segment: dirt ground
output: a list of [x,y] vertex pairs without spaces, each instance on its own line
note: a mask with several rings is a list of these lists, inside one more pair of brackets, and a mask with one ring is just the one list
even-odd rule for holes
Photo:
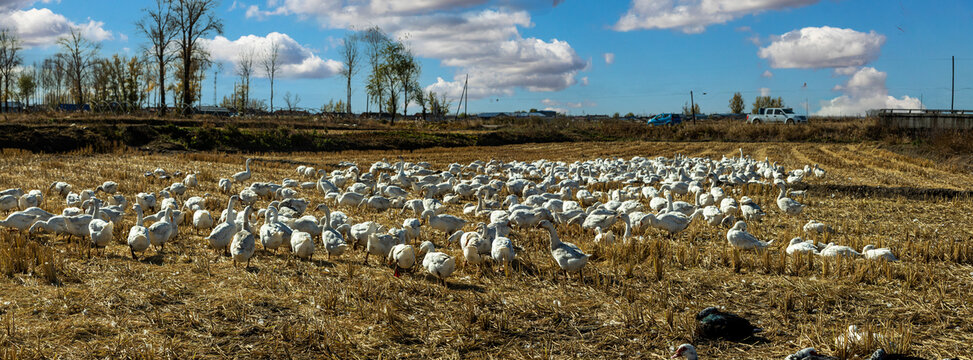
[[[828,172],[826,178],[807,180],[807,196],[796,199],[808,206],[800,216],[785,216],[775,207],[776,188],[738,188],[737,196],[748,195],[762,205],[768,217],[749,229],[759,238],[776,241],[768,252],[734,252],[726,246],[725,230],[699,221],[673,237],[651,228],[632,244],[598,245],[577,227],[559,227],[560,236],[592,254],[583,283],[557,275],[547,247],[548,235],[540,229],[513,232],[512,241],[524,249],[509,275],[460,265],[445,287],[418,269],[397,278],[373,257],[363,266],[360,250],[330,260],[319,250],[311,262],[258,249],[251,267],[245,270],[207,248],[206,240],[189,225],[179,226],[179,237],[160,254],[153,248],[139,261],[133,261],[124,242],[135,215],[127,216],[110,247],[89,257],[76,241],[47,234],[25,235],[3,230],[0,239],[0,358],[334,358],[338,359],[425,358],[465,359],[470,358],[668,358],[677,345],[691,341],[704,359],[780,359],[809,345],[838,358],[864,357],[880,346],[891,352],[928,359],[973,358],[973,233],[970,226],[972,175],[935,161],[896,153],[871,144],[721,143],[623,143],[567,143],[386,152],[254,154],[253,181],[279,182],[286,177],[311,182],[294,171],[300,164],[331,170],[341,161],[353,161],[365,170],[375,160],[427,161],[440,168],[454,162],[545,159],[569,162],[605,157],[739,156],[739,149],[753,158],[780,162],[789,169],[817,163]],[[246,155],[213,153],[146,154],[136,153],[48,155],[6,150],[0,157],[0,188],[47,189],[52,181],[67,181],[77,192],[113,179],[131,202],[137,192],[158,191],[172,182],[142,176],[155,168],[198,174],[200,187],[191,189],[185,197],[210,193],[207,207],[218,214],[228,197],[217,190],[216,180],[242,170]],[[694,340],[694,314],[711,305],[745,316],[765,330],[761,339],[743,343]],[[861,248],[867,244],[891,248],[901,261],[894,263],[787,256],[783,250],[794,235]],[[334,206],[358,221],[374,220],[393,228],[412,215],[392,211],[381,213]],[[803,234],[802,227],[812,218],[833,226],[837,233],[825,236]],[[877,334],[859,343],[837,341],[851,324]],[[49,194],[42,208],[57,214],[66,206],[61,198]],[[423,228],[423,237],[444,244],[444,234]],[[324,201],[322,193],[303,191],[312,205]],[[479,222],[462,214],[462,205],[451,205],[446,212]],[[458,247],[443,250],[461,260]]]

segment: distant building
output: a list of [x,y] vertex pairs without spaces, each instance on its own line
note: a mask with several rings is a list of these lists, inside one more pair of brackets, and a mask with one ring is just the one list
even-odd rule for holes
[[541,110],[543,111],[527,112],[522,111],[512,112],[492,112],[480,113],[475,116],[484,119],[488,119],[498,117],[556,117],[557,113],[554,111]]
[[18,113],[24,110],[23,104],[19,102],[13,102],[7,101],[9,102],[0,103],[0,112],[14,113]]

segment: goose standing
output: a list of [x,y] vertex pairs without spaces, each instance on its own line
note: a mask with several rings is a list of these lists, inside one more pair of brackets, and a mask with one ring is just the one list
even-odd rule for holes
[[542,220],[538,226],[548,230],[550,237],[550,248],[551,254],[555,261],[561,269],[567,273],[578,273],[579,281],[583,282],[583,274],[582,270],[588,261],[589,255],[584,253],[579,247],[571,243],[562,242],[559,238],[555,226],[547,220]]
[[245,165],[245,171],[239,172],[232,175],[231,178],[234,183],[240,183],[250,179],[252,174],[251,172],[250,165],[253,159],[247,158]]
[[365,251],[364,264],[367,264],[368,255],[375,255],[380,257],[380,260],[388,255],[392,248],[392,247],[396,245],[396,238],[388,234],[382,234],[373,232],[368,235]]
[[232,184],[230,180],[225,178],[221,178],[218,182],[218,187],[221,193],[228,194],[231,192]]
[[285,229],[287,226],[278,222],[278,214],[279,212],[276,207],[270,206],[265,214],[264,223],[260,228],[259,233],[260,241],[265,250],[272,250],[276,253],[277,250],[283,242],[285,236],[291,233],[290,229]]
[[434,245],[428,241],[424,241],[420,246],[420,252],[425,253],[422,263],[423,267],[431,274],[438,279],[441,280],[444,286],[448,286],[446,280],[455,270],[455,259],[452,257],[444,253],[435,251]]
[[221,250],[227,250],[234,236],[237,232],[237,229],[235,221],[236,215],[233,209],[234,203],[237,200],[237,196],[233,195],[229,199],[226,212],[227,214],[225,221],[216,226],[205,239],[208,240],[209,244],[217,253]]
[[467,224],[466,220],[457,217],[452,215],[435,215],[434,210],[424,210],[421,216],[430,227],[444,232],[448,238],[448,236],[463,228]]
[[91,222],[88,224],[91,243],[91,247],[97,249],[103,249],[107,247],[112,240],[113,230],[113,224],[114,223],[100,219],[100,200],[96,200],[94,203],[94,208]]
[[[235,268],[237,262],[241,262],[246,261],[246,268],[249,268],[249,264],[256,247],[256,243],[250,226],[249,221],[244,221],[243,228],[234,235],[229,247]],[[252,206],[248,206],[243,210],[244,219],[248,219],[252,211]]]
[[292,253],[303,259],[312,259],[315,248],[314,238],[310,233],[299,231],[294,231],[290,237],[290,244]]
[[[32,225],[39,220],[38,216],[29,214],[24,211],[17,211],[7,216],[4,220],[0,220],[0,227],[14,228],[20,231],[29,230]],[[84,227],[88,227],[86,223]]]
[[163,251],[165,243],[173,236],[174,225],[172,222],[172,208],[168,208],[164,210],[165,214],[161,220],[151,225],[148,229],[149,233],[149,237],[151,244],[159,248],[158,252],[160,253]]
[[747,224],[743,221],[739,221],[727,232],[726,237],[729,243],[733,246],[744,250],[757,249],[761,249],[765,248],[773,243],[773,240],[766,242],[759,240],[754,236],[747,232]]
[[613,244],[615,240],[615,236],[612,231],[603,232],[601,227],[595,227],[596,234],[594,240],[595,243]]
[[491,255],[492,259],[502,265],[504,273],[508,273],[508,269],[516,255],[513,245],[510,239],[506,237],[498,237],[493,240],[492,244]]
[[136,212],[137,216],[135,225],[131,227],[127,240],[127,243],[130,248],[133,259],[138,260],[136,253],[142,253],[149,248],[150,244],[148,229],[143,224],[143,212],[141,208],[137,203],[132,207]]
[[99,191],[104,192],[111,195],[116,193],[118,189],[118,183],[117,183],[113,181],[105,181],[102,185],[98,186],[95,190],[96,192]]
[[330,260],[332,256],[340,256],[346,251],[348,246],[341,233],[334,229],[331,224],[332,218],[332,214],[330,210],[327,206],[322,204],[319,208],[323,208],[325,215],[324,223],[322,227],[321,235],[324,248],[328,254],[328,259]]
[[777,204],[780,209],[786,214],[794,216],[799,215],[802,211],[805,206],[786,196],[786,185],[783,183],[777,183],[780,188],[780,192],[777,198]]
[[214,220],[211,214],[208,210],[196,210],[193,215],[193,226],[196,230],[196,233],[199,234],[199,229],[204,229],[208,230],[213,228],[214,224]]

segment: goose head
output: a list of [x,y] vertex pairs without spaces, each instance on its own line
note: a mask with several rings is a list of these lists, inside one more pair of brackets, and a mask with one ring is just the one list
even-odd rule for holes
[[747,224],[743,221],[737,221],[734,225],[731,230],[740,231],[746,231],[747,229]]
[[796,237],[792,239],[789,244],[792,245],[801,244],[799,243],[805,242],[800,237]]
[[424,255],[435,251],[435,247],[433,243],[432,242],[427,240],[422,242],[419,247],[419,253],[420,255]]
[[874,245],[869,244],[869,245],[864,246],[862,253],[868,252],[869,251],[875,249]]
[[689,344],[683,344],[679,346],[679,347],[671,358],[673,359],[682,357],[688,360],[696,360],[698,359],[695,347]]

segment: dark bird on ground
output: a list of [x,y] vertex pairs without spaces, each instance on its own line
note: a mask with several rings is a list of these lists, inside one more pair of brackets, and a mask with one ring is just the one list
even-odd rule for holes
[[703,338],[712,339],[723,339],[735,341],[746,339],[763,330],[754,326],[747,320],[735,314],[723,312],[715,307],[710,307],[701,311],[695,318],[698,322],[697,331],[697,335]]

